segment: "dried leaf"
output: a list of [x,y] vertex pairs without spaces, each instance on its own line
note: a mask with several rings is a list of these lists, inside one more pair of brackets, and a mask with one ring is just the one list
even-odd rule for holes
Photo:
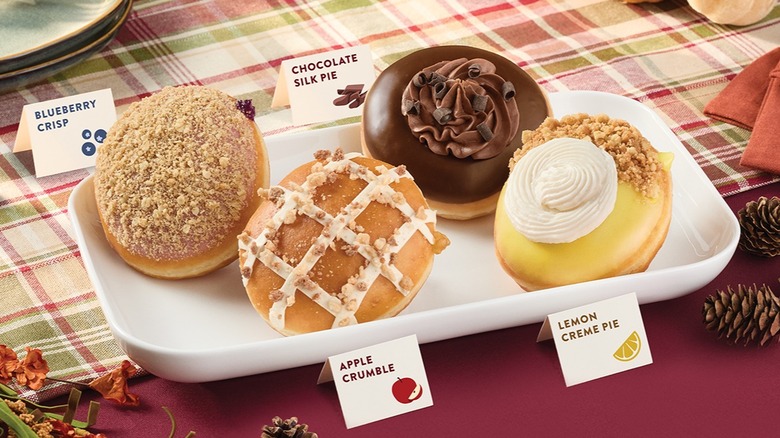
[[119,368],[114,370],[109,373],[99,377],[89,383],[89,386],[100,393],[104,398],[114,401],[122,405],[137,406],[141,403],[138,396],[130,392],[128,388],[127,380],[136,373],[137,369],[127,360],[124,360]]
[[18,384],[29,387],[30,389],[37,390],[41,388],[46,380],[46,376],[49,371],[47,361],[43,359],[41,350],[25,347],[27,354],[24,359],[14,371],[14,375]]
[[0,383],[9,383],[13,377],[15,371],[19,366],[19,362],[16,353],[5,345],[0,345]]

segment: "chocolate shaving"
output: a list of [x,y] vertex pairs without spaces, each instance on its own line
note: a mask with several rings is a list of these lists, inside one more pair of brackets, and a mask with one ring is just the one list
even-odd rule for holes
[[410,114],[413,115],[419,115],[420,105],[419,101],[415,101],[408,99],[404,99],[402,103],[402,114],[406,116]]
[[441,125],[445,124],[452,119],[452,109],[444,107],[441,107],[434,110],[433,115],[434,119]]
[[351,84],[342,89],[337,89],[337,93],[339,96],[332,102],[336,106],[347,106],[353,109],[359,107],[364,101],[366,92],[362,92],[363,84]]
[[351,99],[349,95],[342,95],[333,100],[333,105],[338,106],[342,106],[347,105],[350,101]]
[[484,112],[487,106],[488,99],[488,95],[481,95],[477,94],[473,96],[471,103],[472,109],[476,112]]
[[424,72],[421,72],[417,74],[413,80],[413,86],[414,84],[417,88],[422,87],[426,85],[428,81],[426,77]]
[[493,133],[490,127],[488,127],[486,123],[482,122],[483,123],[478,124],[476,128],[476,129],[481,136],[485,141],[490,141],[493,137]]
[[341,95],[348,95],[354,93],[361,93],[363,88],[363,84],[349,84],[351,85],[347,85],[344,89],[337,89],[337,93]]
[[468,67],[468,77],[470,78],[474,78],[478,77],[481,73],[481,66],[477,64],[473,64]]
[[506,100],[512,99],[515,95],[515,90],[514,85],[510,82],[504,82],[502,85],[501,91],[504,98]]
[[448,88],[446,82],[439,82],[434,85],[434,97],[437,99],[442,99],[446,94],[448,90]]
[[348,106],[349,108],[353,109],[358,107],[364,103],[367,92],[363,92],[361,93],[356,95],[356,96]]
[[433,72],[428,80],[428,83],[433,86],[441,82],[446,82],[447,78],[447,77],[440,74],[436,72]]

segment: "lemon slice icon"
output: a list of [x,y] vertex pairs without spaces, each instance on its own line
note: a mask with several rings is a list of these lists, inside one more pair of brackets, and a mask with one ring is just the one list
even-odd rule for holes
[[616,360],[627,362],[636,358],[641,348],[641,340],[637,332],[633,331],[629,336],[614,353],[613,356]]

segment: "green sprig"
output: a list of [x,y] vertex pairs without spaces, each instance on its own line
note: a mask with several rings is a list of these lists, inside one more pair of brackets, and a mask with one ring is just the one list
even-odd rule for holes
[[[41,405],[19,396],[18,393],[6,385],[0,383],[0,412],[0,421],[4,422],[9,425],[20,438],[24,438],[28,436],[32,438],[37,438],[37,436],[28,425],[25,424],[1,399],[16,400],[20,400],[26,404],[29,413],[33,413],[38,419],[42,416],[48,418],[62,421],[78,429],[85,429],[90,427],[96,423],[100,405],[98,402],[90,401],[88,409],[86,422],[74,419],[82,392],[75,388],[71,388],[67,404],[50,406]],[[27,429],[32,435],[22,435],[22,431],[16,429],[21,427]],[[64,410],[64,414],[57,414],[56,411]]]
[[18,417],[4,401],[0,400],[0,420],[8,425],[16,434],[20,438],[38,438],[38,435],[25,423]]

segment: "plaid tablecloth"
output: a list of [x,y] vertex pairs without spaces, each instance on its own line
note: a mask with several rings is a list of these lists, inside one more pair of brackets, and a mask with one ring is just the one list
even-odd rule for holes
[[[739,166],[738,162],[750,132],[705,118],[701,109],[747,64],[780,44],[780,5],[763,21],[747,27],[731,27],[711,23],[681,0],[668,0],[654,4],[626,5],[619,0],[517,1],[452,1],[446,0],[237,2],[232,0],[137,1],[131,16],[114,41],[99,54],[43,82],[0,95],[0,342],[22,352],[25,345],[42,349],[50,363],[54,377],[88,380],[117,365],[124,357],[110,333],[86,273],[66,213],[68,195],[89,169],[36,179],[30,152],[11,153],[23,104],[111,87],[118,111],[167,85],[200,84],[217,88],[239,98],[252,98],[258,110],[258,123],[266,136],[323,126],[293,127],[288,110],[269,109],[282,60],[357,44],[369,45],[377,73],[411,51],[435,45],[464,44],[498,52],[520,65],[549,92],[568,90],[599,90],[633,98],[654,109],[675,132],[723,196],[772,182],[776,177]],[[39,396],[46,399],[65,390],[50,384]]]

